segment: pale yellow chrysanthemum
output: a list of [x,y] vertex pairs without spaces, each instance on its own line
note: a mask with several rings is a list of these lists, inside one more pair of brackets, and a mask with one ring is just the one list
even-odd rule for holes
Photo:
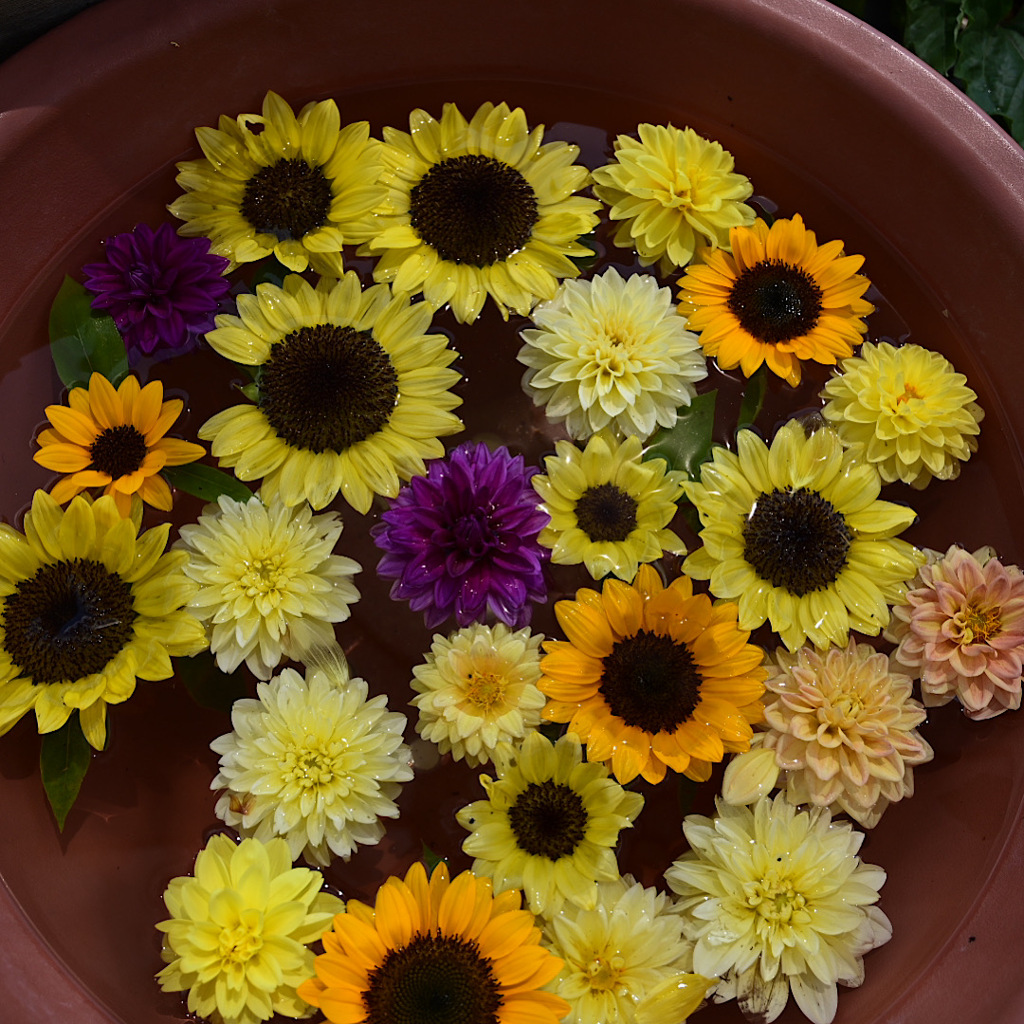
[[734,171],[734,157],[717,142],[704,139],[691,129],[643,123],[637,126],[639,140],[621,134],[614,142],[614,162],[593,172],[595,194],[610,206],[610,219],[621,222],[614,239],[616,245],[626,248],[635,247],[643,265],[658,263],[662,273],[689,263],[697,249],[707,246],[729,248],[729,229],[754,222],[755,212],[743,202],[753,194],[750,179]]
[[396,802],[402,784],[413,778],[409,747],[402,742],[406,716],[388,711],[386,695],[367,699],[368,686],[361,678],[350,678],[344,658],[320,652],[305,678],[288,668],[269,682],[257,684],[258,700],[236,700],[231,713],[233,731],[214,740],[210,746],[220,756],[219,771],[210,788],[224,790],[216,805],[216,815],[243,834],[266,842],[277,835],[287,840],[293,860],[302,855],[311,863],[326,867],[335,855],[347,860],[359,845],[377,845],[385,830],[379,818],[398,818]]
[[194,875],[172,878],[163,897],[171,917],[155,926],[165,934],[162,956],[168,965],[156,975],[164,992],[188,991],[188,1010],[215,1024],[257,1024],[277,1014],[295,1018],[310,1016],[312,1009],[297,993],[297,987],[314,973],[314,955],[310,949],[345,906],[339,898],[321,891],[323,879],[318,870],[293,868],[288,846],[281,838],[264,843],[251,837],[236,845],[227,835],[215,834],[196,858]]
[[538,536],[539,543],[552,549],[551,560],[554,564],[584,564],[595,581],[609,574],[631,582],[640,564],[655,561],[666,551],[685,555],[686,548],[681,539],[668,527],[676,513],[685,473],[667,470],[665,459],[642,460],[641,441],[633,435],[620,444],[606,431],[591,437],[582,453],[572,442],[557,441],[555,455],[544,458],[547,473],[534,476],[531,482],[543,501],[542,507],[552,519]]
[[624,790],[602,764],[583,761],[580,740],[571,734],[552,742],[535,730],[519,745],[501,744],[493,755],[497,777],[479,776],[488,797],[463,807],[456,816],[460,825],[472,833],[463,843],[463,851],[474,858],[473,872],[493,879],[496,892],[521,888],[532,912],[549,916],[557,914],[567,901],[591,909],[598,900],[598,883],[620,877],[614,850],[621,830],[630,826],[643,807],[644,796]]
[[536,405],[543,405],[549,421],[563,421],[570,436],[582,440],[608,427],[620,439],[634,434],[645,440],[659,427],[674,427],[679,407],[689,405],[695,393],[694,383],[707,377],[707,364],[696,335],[687,330],[685,320],[679,316],[669,289],[660,287],[653,276],[639,273],[624,279],[613,267],[589,281],[564,281],[554,299],[538,306],[530,316],[537,327],[520,332],[524,343],[516,358],[528,367],[522,385]]
[[532,634],[527,627],[513,632],[503,622],[492,626],[476,623],[452,633],[448,639],[436,633],[424,663],[416,666],[411,684],[417,695],[409,702],[418,709],[417,733],[437,745],[442,754],[450,752],[454,760],[464,759],[472,768],[491,760],[499,743],[520,741],[540,723],[540,710],[547,700],[536,685],[540,677],[540,645],[544,634]]
[[188,556],[183,570],[199,586],[189,605],[209,630],[211,650],[221,671],[231,673],[244,661],[256,676],[266,680],[284,657],[301,661],[313,647],[334,642],[333,623],[345,621],[360,594],[350,579],[362,567],[349,557],[331,554],[343,529],[337,512],[314,516],[307,504],[288,509],[279,499],[264,504],[257,495],[244,503],[222,495],[216,504],[208,505],[196,523],[182,526],[175,548]]
[[780,794],[773,799],[761,798],[752,808],[719,803],[716,818],[688,814],[682,827],[691,849],[666,870],[666,881],[678,896],[684,937],[694,942],[694,969],[703,976],[721,978],[713,996],[717,1003],[736,998],[747,1019],[772,1022],[783,1012],[791,991],[801,1011],[816,1024],[830,1024],[837,1009],[837,984],[855,988],[864,982],[863,954],[889,940],[892,929],[888,919],[875,905],[886,876],[882,868],[862,863],[857,854],[865,836],[844,822],[833,822],[826,808],[798,811]]
[[822,395],[828,400],[822,412],[838,432],[843,444],[859,457],[875,465],[885,483],[899,480],[921,490],[933,479],[948,480],[958,478],[962,465],[977,449],[983,411],[976,402],[977,394],[966,385],[966,377],[939,353],[911,344],[895,347],[887,342],[862,344],[858,355],[842,361],[841,372],[826,384]]
[[680,1024],[702,1001],[713,981],[692,973],[692,944],[682,937],[678,915],[672,912],[669,897],[626,877],[599,884],[596,906],[586,910],[569,903],[545,925],[545,945],[565,962],[561,972],[547,988],[566,999],[572,1008],[564,1024],[634,1024],[641,1010],[649,1017],[665,998],[662,990],[668,982],[676,988],[671,1024]]

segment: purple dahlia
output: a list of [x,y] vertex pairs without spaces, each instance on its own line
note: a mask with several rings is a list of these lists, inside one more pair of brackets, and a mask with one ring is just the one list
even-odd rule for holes
[[159,345],[180,350],[197,336],[211,329],[219,303],[228,293],[231,284],[222,276],[230,261],[209,252],[210,242],[205,238],[180,238],[169,224],[163,223],[154,231],[144,224],[137,225],[133,231],[112,236],[106,240],[104,261],[83,266],[86,288],[94,293],[92,308],[109,311],[128,347],[150,355]]
[[512,456],[504,446],[492,452],[485,443],[458,446],[446,459],[432,461],[425,476],[415,477],[400,492],[371,532],[377,546],[384,552],[377,569],[382,577],[395,580],[390,591],[393,599],[408,600],[413,611],[423,611],[427,628],[435,628],[453,614],[460,628],[484,619],[488,610],[499,620],[516,629],[528,623],[532,610],[527,602],[545,602],[547,594],[542,565],[550,553],[537,542],[537,535],[549,521],[530,482],[537,469],[525,466],[522,456]]

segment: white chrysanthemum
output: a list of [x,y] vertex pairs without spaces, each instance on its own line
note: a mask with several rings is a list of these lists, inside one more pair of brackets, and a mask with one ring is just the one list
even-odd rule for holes
[[717,1003],[735,997],[748,1019],[770,1022],[780,1016],[791,992],[805,1015],[817,1024],[830,1024],[837,1008],[837,983],[854,988],[864,982],[863,954],[891,938],[891,924],[875,905],[886,873],[879,867],[862,863],[857,853],[865,836],[844,822],[833,822],[827,808],[798,811],[780,794],[773,799],[762,797],[753,807],[731,806],[719,800],[717,818],[689,814],[682,827],[691,849],[665,871],[668,884],[681,898],[676,907],[683,916],[683,934],[694,942],[694,971],[722,978],[714,997]]
[[613,267],[590,281],[565,281],[551,301],[539,305],[531,316],[537,328],[523,331],[518,359],[529,368],[523,376],[523,387],[552,422],[564,420],[567,431],[575,439],[584,439],[608,426],[620,440],[635,433],[643,441],[660,426],[670,428],[676,423],[678,407],[688,405],[695,393],[693,384],[707,376],[706,361],[696,335],[686,329],[685,320],[678,314],[669,289],[659,287],[656,278],[641,273],[624,279]]
[[244,660],[256,677],[267,680],[283,658],[301,661],[313,647],[334,643],[333,623],[346,620],[360,593],[349,578],[362,568],[353,559],[331,553],[341,533],[342,523],[336,512],[313,515],[307,503],[289,509],[278,499],[265,506],[257,496],[244,503],[222,495],[216,504],[208,505],[196,524],[183,526],[176,547],[190,553],[183,571],[201,587],[189,606],[205,624],[210,635],[210,647],[222,672],[233,672]]
[[402,741],[406,716],[387,711],[385,695],[367,700],[367,685],[361,678],[350,679],[344,662],[338,659],[308,671],[306,678],[288,668],[268,683],[257,684],[258,700],[236,700],[232,710],[233,731],[214,740],[210,747],[220,755],[220,770],[210,787],[224,790],[216,805],[216,815],[243,834],[266,841],[277,835],[287,841],[294,860],[301,854],[311,863],[328,866],[333,854],[347,859],[358,845],[376,845],[385,832],[380,818],[398,818],[396,800],[402,785],[413,777],[409,749]]
[[450,751],[455,760],[465,759],[472,768],[491,760],[498,743],[522,741],[528,731],[540,725],[540,710],[547,701],[536,685],[540,677],[540,645],[544,634],[532,635],[527,627],[514,632],[500,622],[493,627],[477,623],[456,631],[448,639],[436,633],[424,663],[415,667],[411,685],[418,695],[409,702],[419,710],[417,733],[437,745],[442,754]]

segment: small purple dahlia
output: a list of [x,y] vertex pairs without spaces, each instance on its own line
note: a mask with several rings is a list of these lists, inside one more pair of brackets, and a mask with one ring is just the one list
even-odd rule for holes
[[184,348],[195,336],[212,329],[219,301],[227,295],[231,284],[222,275],[230,261],[209,252],[210,242],[205,238],[180,238],[169,224],[163,223],[154,232],[146,224],[138,224],[133,231],[111,236],[105,243],[105,261],[84,265],[85,287],[94,293],[92,308],[109,311],[128,347],[149,354],[161,345],[174,349]]
[[550,517],[538,507],[538,497],[529,481],[538,469],[525,466],[522,456],[512,456],[504,446],[492,452],[485,443],[468,443],[456,448],[447,458],[431,462],[426,476],[414,477],[400,492],[371,534],[383,554],[377,569],[382,577],[392,579],[391,598],[408,600],[413,611],[423,611],[427,628],[435,628],[453,614],[460,627],[484,620],[487,610],[511,628],[520,628],[529,622],[532,610],[526,602],[544,602],[547,594],[542,565],[550,553],[536,541]]

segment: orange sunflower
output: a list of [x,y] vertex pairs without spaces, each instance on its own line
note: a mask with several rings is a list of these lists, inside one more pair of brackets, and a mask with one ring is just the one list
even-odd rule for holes
[[335,916],[332,930],[323,935],[324,953],[315,959],[316,976],[299,985],[298,996],[321,1010],[332,1024],[399,1024],[410,1021],[425,1024],[556,1024],[571,1008],[560,996],[538,990],[557,976],[564,962],[542,947],[533,914],[520,908],[521,896],[516,889],[493,895],[490,880],[465,871],[450,882],[446,864],[438,864],[429,877],[419,862],[402,878],[391,876],[378,890],[374,907],[349,899],[346,913]]
[[554,611],[569,641],[545,641],[539,688],[550,698],[542,717],[564,723],[586,743],[588,761],[608,761],[614,775],[624,785],[639,775],[657,784],[669,768],[699,782],[709,778],[712,763],[722,760],[725,752],[747,751],[752,734],[751,724],[762,720],[765,668],[761,668],[763,650],[748,643],[749,632],[738,628],[736,603],[712,603],[707,595],[694,595],[690,578],[682,575],[666,588],[653,566],[643,565],[630,586],[616,579],[605,580],[602,592],[578,589],[575,600],[558,601]]
[[41,448],[33,455],[36,462],[47,468],[67,475],[56,483],[50,493],[62,505],[87,488],[104,487],[104,493],[112,495],[123,518],[130,514],[132,496],[137,494],[141,500],[165,512],[173,507],[169,485],[158,473],[166,466],[179,466],[201,458],[206,450],[197,444],[164,436],[184,409],[181,399],[163,400],[163,384],[157,379],[142,387],[134,375],[127,376],[117,389],[100,373],[92,373],[88,388],[76,387],[68,395],[69,406],[51,405],[44,410],[51,426],[43,430],[36,439]]
[[720,367],[727,370],[739,366],[748,378],[765,362],[770,370],[795,387],[801,380],[801,359],[832,365],[853,354],[867,328],[862,318],[875,310],[863,297],[871,282],[857,272],[863,263],[863,256],[844,256],[841,239],[818,245],[814,233],[806,229],[800,216],[776,220],[770,227],[760,218],[750,227],[739,226],[730,230],[731,253],[718,249],[706,252],[703,263],[689,266],[680,282],[679,312],[687,318],[687,328],[699,334],[704,354],[715,357]]

